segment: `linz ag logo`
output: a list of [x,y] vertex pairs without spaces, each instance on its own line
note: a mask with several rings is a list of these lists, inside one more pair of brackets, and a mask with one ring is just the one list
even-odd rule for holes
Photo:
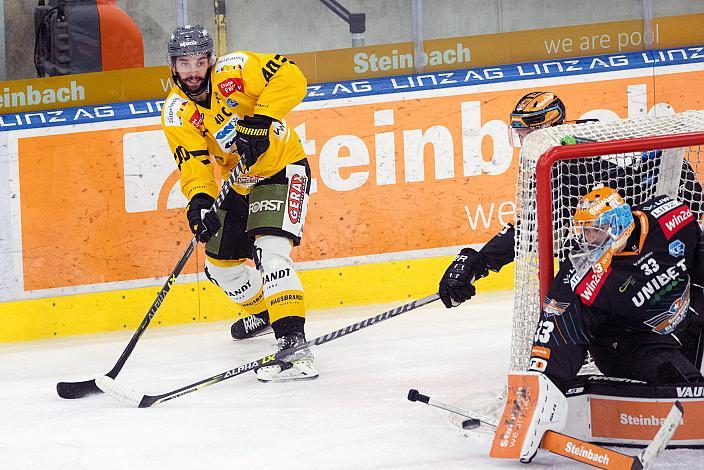
[[244,84],[241,78],[229,78],[217,85],[223,96],[227,97],[236,91],[244,92]]
[[298,223],[301,218],[307,182],[307,177],[297,174],[293,174],[290,179],[288,195],[288,212],[289,220],[294,224]]

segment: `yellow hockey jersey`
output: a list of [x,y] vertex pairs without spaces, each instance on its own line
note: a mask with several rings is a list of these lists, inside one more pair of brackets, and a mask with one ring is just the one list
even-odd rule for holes
[[261,180],[272,176],[291,163],[306,158],[299,138],[294,130],[289,128],[283,117],[304,99],[307,88],[306,79],[298,67],[282,55],[239,51],[220,57],[210,71],[211,91],[207,99],[209,107],[201,106],[193,101],[177,86],[173,86],[162,108],[161,121],[167,140],[180,171],[182,192],[190,200],[196,193],[205,193],[215,198],[219,192],[210,155],[220,170],[221,179],[226,179],[239,160],[234,139],[236,135],[235,127],[238,120],[255,114],[265,115],[275,119],[270,129],[270,147],[245,174],[239,177],[234,187],[238,193],[247,194],[252,186]]

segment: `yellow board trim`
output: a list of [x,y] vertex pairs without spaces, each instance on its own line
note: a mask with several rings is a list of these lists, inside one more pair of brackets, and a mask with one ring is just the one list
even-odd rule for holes
[[[154,286],[145,288],[0,303],[0,342],[12,342],[123,330],[132,331],[136,329],[153,303],[159,288]],[[304,287],[308,310],[329,309],[334,307],[394,302],[423,297],[437,290],[438,281],[453,256],[379,263],[304,271],[298,272]],[[202,276],[197,283],[175,284],[152,320],[151,327],[233,319],[244,316],[244,312],[219,289]],[[513,289],[513,266],[509,265],[501,271],[477,282],[478,292]]]

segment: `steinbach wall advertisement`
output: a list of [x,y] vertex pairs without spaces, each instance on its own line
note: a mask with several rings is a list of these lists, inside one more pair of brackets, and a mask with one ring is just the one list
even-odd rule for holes
[[[536,89],[555,91],[566,104],[568,119],[597,118],[604,121],[704,108],[704,56],[700,47],[577,59],[348,82],[310,85],[308,98],[286,118],[301,137],[313,171],[313,193],[302,245],[293,251],[294,259],[306,268],[360,263],[360,259],[418,258],[453,254],[457,246],[484,243],[513,217],[518,151],[510,146],[507,128],[508,115],[521,95]],[[0,116],[2,155],[0,175],[8,191],[1,201],[3,218],[0,240],[4,253],[0,278],[0,301],[8,301],[94,292],[161,284],[191,237],[184,216],[185,198],[180,194],[177,170],[159,126],[158,116],[162,102],[156,100]],[[192,261],[183,272],[189,274],[201,268]],[[438,279],[427,279],[430,290]]]

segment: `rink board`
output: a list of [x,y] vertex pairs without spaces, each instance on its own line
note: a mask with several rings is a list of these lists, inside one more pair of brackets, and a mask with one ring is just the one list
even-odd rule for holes
[[[602,121],[704,108],[704,47],[680,49],[510,65],[439,73],[310,85],[307,99],[286,118],[298,132],[311,163],[313,190],[302,245],[293,251],[306,291],[306,307],[313,309],[342,305],[399,301],[433,293],[447,262],[460,246],[480,246],[513,217],[517,153],[508,142],[506,117],[518,98],[530,90],[547,89],[558,93],[567,104],[568,118],[598,118]],[[0,246],[6,254],[0,264],[0,342],[133,328],[146,312],[166,274],[172,270],[190,237],[184,215],[185,200],[178,191],[178,173],[159,126],[160,100],[154,100],[0,116],[0,177],[9,191],[0,201]],[[187,265],[177,287],[157,315],[156,325],[231,318],[240,314],[226,298],[202,278],[203,255],[200,249]],[[485,289],[511,288],[511,272],[507,269],[489,279]]]
[[567,391],[569,406],[567,423],[562,432],[575,438],[604,444],[646,446],[650,443],[664,421],[675,401],[680,401],[684,410],[683,418],[668,447],[704,447],[704,383],[686,383],[677,385],[653,386],[644,384],[630,383],[625,379],[615,379],[596,377],[605,380],[620,380],[624,383],[589,383],[585,386],[576,386]]

